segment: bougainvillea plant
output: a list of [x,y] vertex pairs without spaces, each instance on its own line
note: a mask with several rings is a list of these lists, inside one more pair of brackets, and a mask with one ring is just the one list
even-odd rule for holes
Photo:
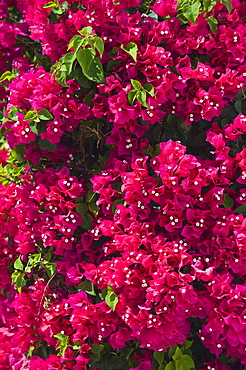
[[102,0],[68,0],[63,2],[42,0],[5,0],[0,3],[0,285],[0,370],[131,370],[246,370],[246,76],[246,2],[237,0]]

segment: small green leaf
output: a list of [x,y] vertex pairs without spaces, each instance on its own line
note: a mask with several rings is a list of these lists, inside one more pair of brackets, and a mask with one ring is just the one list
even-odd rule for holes
[[149,10],[148,15],[147,16],[154,19],[156,21],[158,21],[158,17],[157,12],[156,14],[153,10]]
[[154,351],[153,356],[154,358],[158,363],[160,365],[163,363],[164,359],[164,352],[162,351]]
[[234,200],[230,197],[229,196],[228,194],[224,194],[223,200],[223,204],[225,208],[232,208],[234,204]]
[[24,120],[33,120],[38,117],[37,111],[33,111],[31,110],[27,112],[24,118]]
[[102,344],[92,344],[91,348],[91,352],[95,354],[101,353],[104,349],[104,345]]
[[79,350],[81,348],[82,344],[81,342],[77,341],[75,341],[73,347],[72,346],[73,350]]
[[136,98],[144,107],[149,108],[149,106],[146,101],[146,93],[147,95],[146,91],[138,91],[136,95]]
[[44,151],[55,152],[56,148],[56,144],[52,144],[51,142],[46,139],[39,139],[39,147]]
[[239,100],[235,102],[234,105],[235,108],[238,113],[242,113],[242,102],[243,101]]
[[111,60],[107,63],[106,70],[108,71],[112,71],[113,69],[113,67],[117,66],[122,63],[120,62],[122,61],[113,59]]
[[218,22],[217,19],[216,19],[213,17],[209,17],[208,16],[207,21],[212,32],[215,33],[217,29]]
[[51,252],[50,251],[46,253],[44,258],[45,258],[46,261],[50,261],[52,256]]
[[84,203],[80,203],[76,208],[76,212],[81,215],[84,216],[85,216],[88,210],[88,208],[87,203],[83,202]]
[[150,83],[146,83],[144,86],[145,91],[148,92],[149,95],[153,97],[155,93],[154,88],[154,86]]
[[7,71],[3,73],[0,78],[0,82],[2,82],[6,80],[10,81],[11,80],[16,77],[16,74],[11,73],[13,72]]
[[24,274],[22,273],[18,273],[17,277],[16,278],[15,283],[17,288],[21,288],[26,285],[26,280],[24,278]]
[[189,365],[190,368],[195,368],[195,364],[192,358],[186,354],[185,353],[182,357],[182,361]]
[[140,82],[136,80],[132,79],[130,79],[130,81],[132,85],[135,90],[141,90],[142,88],[142,86]]
[[176,370],[175,362],[173,361],[171,362],[170,362],[165,366],[165,370]]
[[184,17],[189,21],[194,24],[196,24],[196,20],[198,16],[200,11],[201,3],[200,1],[196,1],[196,2],[192,4],[188,3],[184,6],[183,13]]
[[74,62],[76,59],[76,54],[74,53],[67,53],[62,59],[65,64],[68,76],[69,75],[70,75],[72,71]]
[[52,120],[53,118],[53,116],[47,109],[43,108],[45,109],[41,109],[38,115],[38,117],[42,120]]
[[102,65],[98,57],[95,57],[93,50],[94,49],[88,48],[84,49],[82,49],[78,50],[77,54],[77,58],[82,70],[83,74],[90,80],[94,81],[98,83],[105,83],[105,79],[103,70]]
[[229,13],[231,12],[232,8],[232,4],[230,0],[221,0],[221,2],[227,9]]
[[172,355],[172,358],[175,360],[181,360],[182,356],[182,352],[180,348],[179,349],[178,345],[175,351],[174,355]]
[[94,285],[90,280],[86,279],[86,280],[79,283],[78,286],[78,291],[82,291],[82,290],[86,292],[88,294],[92,296],[96,296]]
[[15,260],[14,264],[14,268],[19,270],[23,271],[23,267],[24,267],[22,262],[20,258],[20,256]]
[[89,189],[86,195],[86,202],[89,203],[93,201],[93,199],[96,195],[95,191],[94,193],[91,189]]
[[[77,35],[75,35],[70,41],[69,46],[68,44],[68,49],[69,51],[72,47],[74,49],[74,53],[76,53],[79,48],[80,47],[81,47],[84,42],[84,40],[81,36]],[[64,57],[63,58],[64,60]]]
[[192,341],[186,340],[183,344],[182,348],[183,347],[185,349],[189,349],[193,343],[195,341],[191,340]]
[[63,334],[58,334],[53,336],[58,339],[59,343],[58,347],[56,347],[60,350],[59,353],[62,357],[64,357],[66,349],[67,349],[69,341],[69,337]]
[[86,27],[85,26],[82,30],[78,31],[81,35],[86,36],[88,36],[92,34],[92,32],[93,28],[90,26]]
[[45,263],[45,267],[48,277],[51,278],[54,274],[56,270],[56,264],[54,263],[47,263],[46,265]]
[[[101,58],[102,58],[104,51],[104,45],[103,41],[100,37],[96,36],[94,37],[93,38],[93,45],[95,48],[96,49],[97,49]],[[91,45],[91,40],[90,43]]]
[[[62,86],[64,87],[68,87],[67,82],[66,84],[66,79],[68,74],[66,70],[65,70],[60,69],[56,71],[55,78],[58,83]],[[66,69],[65,64],[64,67]]]
[[128,101],[130,105],[134,105],[133,104],[136,99],[137,90],[131,90],[130,92],[129,90],[128,97]]
[[47,8],[53,7],[57,7],[57,3],[52,1],[49,2],[43,6],[44,9]]
[[243,205],[242,205],[236,208],[235,211],[237,214],[243,214],[241,215],[246,216],[246,204],[245,204]]
[[114,311],[118,302],[118,297],[117,295],[110,286],[108,286],[107,295],[106,293],[105,301],[110,308]]
[[137,62],[137,55],[138,47],[136,43],[130,42],[125,48],[122,44],[121,47],[122,49],[130,55],[131,55],[134,61]]
[[20,145],[15,146],[12,151],[12,153],[13,157],[17,159],[19,161],[25,161],[25,158],[23,156],[26,152],[26,148],[24,147],[20,144]]
[[95,216],[97,216],[99,211],[99,206],[98,208],[97,204],[92,202],[93,203],[88,204],[88,208],[90,212],[91,211]]
[[31,121],[29,124],[31,129],[34,134],[38,135],[39,133],[37,127],[37,123],[35,121]]
[[91,215],[87,213],[87,214],[84,215],[82,223],[82,227],[86,230],[88,230],[92,228],[93,219]]

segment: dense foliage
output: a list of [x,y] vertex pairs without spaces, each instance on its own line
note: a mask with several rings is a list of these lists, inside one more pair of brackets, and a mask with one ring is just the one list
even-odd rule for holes
[[148,2],[137,0],[69,0],[64,2],[41,0],[4,0],[0,5],[0,107],[1,111],[0,144],[0,274],[0,370],[33,370],[100,370],[187,370],[202,369],[215,370],[246,369],[246,111],[244,89],[246,82],[246,2],[237,0],[159,0]]

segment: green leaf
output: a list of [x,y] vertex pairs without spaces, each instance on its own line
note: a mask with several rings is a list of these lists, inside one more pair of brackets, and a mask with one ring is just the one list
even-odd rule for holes
[[190,368],[195,368],[195,364],[192,358],[186,354],[185,353],[182,357],[182,361],[189,365]]
[[93,203],[88,204],[88,208],[90,212],[91,211],[95,216],[97,216],[99,211],[99,206],[98,208],[97,204],[92,202]]
[[169,66],[169,67],[172,72],[178,76],[180,75],[176,68],[173,66]]
[[42,7],[44,8],[57,7],[57,3],[52,1],[49,2]]
[[58,347],[57,347],[59,350],[59,354],[63,357],[64,357],[66,349],[67,349],[69,341],[69,337],[63,334],[58,334],[53,336],[58,339],[59,343]]
[[95,57],[93,50],[90,48],[86,48],[88,49],[82,49],[78,50],[77,54],[77,58],[82,70],[84,75],[90,80],[94,81],[98,83],[105,83],[105,79],[103,70],[102,65],[98,57]]
[[72,346],[73,350],[79,350],[81,348],[82,344],[81,342],[77,341],[75,341],[73,347]]
[[142,88],[142,86],[140,82],[136,80],[132,79],[130,79],[130,81],[132,85],[135,90],[141,90]]
[[74,78],[78,80],[78,82],[83,88],[88,89],[91,87],[91,81],[88,80],[84,75],[81,69],[82,68],[77,67],[75,71],[75,76]]
[[96,195],[95,191],[94,193],[91,189],[89,189],[86,195],[86,202],[89,203],[93,201],[93,199]]
[[181,349],[177,346],[176,350],[175,351],[174,355],[172,355],[172,358],[175,360],[180,360],[182,357],[182,353]]
[[133,104],[136,99],[137,90],[131,90],[130,92],[129,90],[128,97],[128,101],[130,105],[134,105]]
[[38,117],[42,120],[52,120],[54,118],[52,114],[46,109],[44,108],[45,109],[41,109],[38,115]]
[[2,82],[6,80],[10,81],[12,79],[16,77],[16,74],[11,73],[13,72],[7,71],[3,73],[0,78],[0,82]]
[[19,161],[25,161],[25,158],[23,156],[26,152],[26,148],[20,144],[20,145],[15,146],[12,151],[12,154],[14,158],[15,158]]
[[23,271],[23,267],[24,267],[22,262],[20,258],[20,256],[15,260],[14,264],[14,268],[19,270]]
[[92,32],[93,28],[90,26],[86,27],[85,26],[82,30],[78,31],[81,35],[86,36],[88,36],[92,34]]
[[55,152],[56,148],[56,144],[52,144],[51,142],[46,139],[39,139],[39,142],[38,143],[40,148],[44,151]]
[[112,71],[114,66],[117,66],[122,63],[120,62],[122,61],[113,59],[111,60],[107,63],[106,70],[107,71]]
[[234,200],[230,197],[229,196],[228,194],[224,194],[223,200],[223,204],[225,208],[232,208],[234,204]]
[[183,343],[182,347],[185,349],[189,349],[190,348],[194,341],[193,340],[189,341],[190,340],[187,340]]
[[229,13],[231,12],[232,8],[232,4],[230,0],[221,0],[221,2],[227,9]]
[[[80,36],[79,35],[75,35],[70,41],[69,46],[68,44],[68,49],[69,51],[72,47],[74,49],[74,53],[76,53],[79,48],[80,47],[81,47],[85,40]],[[63,58],[64,60],[64,57]]]
[[149,106],[146,101],[146,95],[147,95],[146,91],[138,91],[136,95],[136,99],[145,107],[149,108]]
[[146,83],[144,86],[145,91],[147,91],[149,95],[153,97],[155,93],[154,88],[154,86],[150,83]]
[[91,215],[87,213],[86,213],[83,218],[82,225],[82,227],[86,230],[88,230],[92,228],[93,219]]
[[101,58],[102,58],[104,51],[104,45],[103,41],[100,37],[96,36],[94,37],[93,38],[93,42],[92,44],[90,40],[90,42],[91,46],[93,43],[93,45],[98,51]]
[[186,4],[184,7],[183,14],[185,18],[189,21],[194,24],[196,24],[196,19],[198,16],[200,11],[201,3],[200,1],[196,1],[196,2],[190,5],[190,3]]
[[217,3],[217,0],[203,0],[203,13],[209,13]]
[[76,208],[76,212],[81,215],[84,216],[85,216],[88,210],[88,208],[87,203],[83,202],[84,203],[80,203]]
[[45,263],[45,267],[48,277],[51,278],[54,274],[56,270],[56,264],[54,263],[47,263],[46,265]]
[[24,274],[22,272],[16,271],[12,274],[12,284],[16,284],[16,287],[19,288],[20,288],[26,285],[26,280],[24,278]]
[[153,356],[154,358],[158,363],[160,365],[163,363],[164,359],[164,352],[162,351],[154,351]]
[[50,251],[46,253],[44,258],[45,258],[46,261],[50,261],[52,256],[51,252]]
[[117,295],[110,286],[108,286],[107,295],[106,293],[105,301],[110,308],[114,311],[118,302],[118,297]]
[[156,21],[158,21],[158,17],[157,12],[156,14],[153,10],[149,10],[148,15],[148,17],[150,17],[154,19]]
[[175,362],[173,361],[171,362],[170,362],[165,366],[165,370],[176,370]]
[[[59,69],[59,70],[56,71],[55,78],[58,83],[62,86],[64,87],[68,87],[67,82],[66,84],[66,80],[67,74],[68,74],[66,70]],[[66,69],[65,64],[64,67]]]
[[29,124],[30,127],[33,133],[37,135],[39,134],[37,127],[37,123],[35,121],[31,121]]
[[175,365],[177,370],[190,370],[190,366],[187,364],[183,362],[178,360],[179,361],[175,361]]
[[165,364],[161,364],[158,368],[158,370],[165,370],[166,365]]
[[63,9],[59,6],[55,7],[54,6],[52,10],[53,12],[54,13],[60,15],[63,13]]
[[236,208],[235,211],[237,214],[243,214],[241,215],[246,216],[246,204],[245,204],[243,205],[242,205]]
[[94,296],[96,296],[94,285],[90,280],[86,279],[86,280],[79,283],[78,286],[78,292],[83,290],[84,291],[88,294]]
[[92,344],[91,348],[91,352],[95,354],[101,353],[104,349],[104,345],[102,344]]
[[33,111],[31,110],[27,112],[24,118],[24,120],[35,120],[36,117],[37,119],[38,113],[37,115],[37,111]]
[[239,100],[234,103],[234,107],[238,113],[242,113],[242,102],[243,101]]
[[76,54],[74,53],[68,53],[63,57],[63,61],[65,64],[68,76],[69,75],[70,75],[72,71],[74,62],[76,59]]
[[213,33],[215,33],[217,29],[218,22],[217,19],[216,19],[213,17],[208,17],[207,20],[210,28]]
[[130,42],[125,48],[122,44],[121,47],[122,49],[130,55],[131,55],[134,61],[137,62],[137,55],[138,47],[136,43]]

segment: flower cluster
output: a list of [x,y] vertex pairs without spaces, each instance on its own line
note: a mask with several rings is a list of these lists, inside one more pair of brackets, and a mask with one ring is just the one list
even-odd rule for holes
[[237,0],[215,1],[206,7],[205,2],[190,2],[199,5],[196,19],[191,18],[187,9],[174,0],[157,0],[147,4],[138,0],[119,2],[112,1],[70,0],[62,3],[43,0],[0,1],[0,107],[2,111],[0,133],[0,255],[1,259],[0,332],[0,369],[79,370],[109,368],[148,370],[155,368],[177,368],[184,363],[183,368],[217,370],[246,369],[246,292],[245,288],[246,238],[246,121],[245,98],[246,73],[245,56],[246,25],[245,20],[246,4]]

